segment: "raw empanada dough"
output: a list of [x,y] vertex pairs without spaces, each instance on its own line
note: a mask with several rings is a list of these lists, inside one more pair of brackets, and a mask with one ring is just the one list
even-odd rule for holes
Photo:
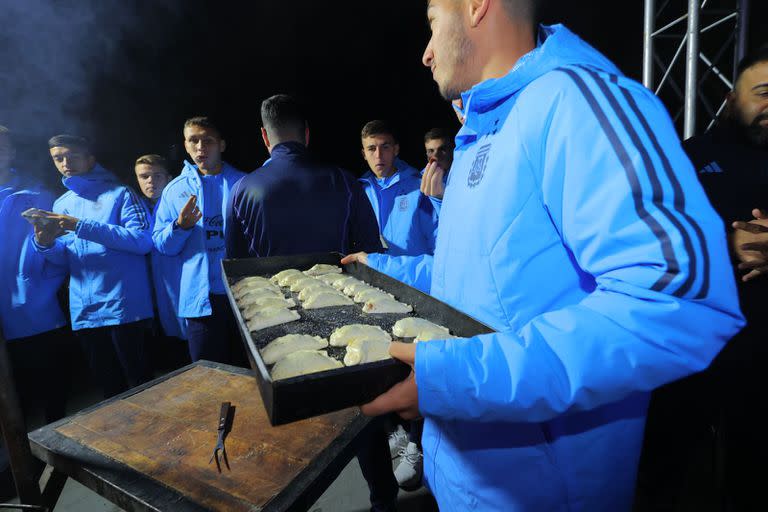
[[303,273],[309,276],[318,276],[328,274],[338,274],[342,273],[342,269],[339,266],[326,264],[317,264],[313,266],[313,267]]
[[393,335],[402,338],[418,336],[420,332],[427,329],[434,331],[444,331],[445,334],[449,334],[449,330],[446,328],[424,319],[413,317],[409,317],[397,321],[393,327],[392,331]]
[[366,302],[363,308],[363,313],[373,314],[396,313],[408,313],[412,311],[412,306],[397,301],[391,298],[385,297],[377,297]]
[[304,309],[316,309],[328,307],[353,305],[354,304],[352,300],[335,291],[328,291],[320,290],[316,293],[310,295],[308,299],[301,303]]
[[362,324],[351,324],[339,328],[332,333],[330,337],[330,342],[331,346],[340,347],[346,346],[351,342],[355,340],[365,339],[369,339],[390,342],[392,337],[385,331],[377,326]]
[[346,349],[346,353],[344,357],[344,365],[350,366],[368,363],[383,360],[390,359],[389,349],[391,342],[374,339],[358,339],[349,343]]
[[318,336],[312,336],[301,334],[290,334],[275,339],[259,351],[265,364],[270,365],[274,364],[289,354],[302,350],[318,350],[328,347],[328,341]]
[[267,328],[291,322],[300,319],[300,314],[296,311],[285,308],[267,308],[262,310],[249,319],[246,323],[250,331],[253,332]]
[[289,354],[277,362],[272,369],[271,376],[273,380],[279,380],[343,367],[342,363],[330,357],[324,351],[302,350]]

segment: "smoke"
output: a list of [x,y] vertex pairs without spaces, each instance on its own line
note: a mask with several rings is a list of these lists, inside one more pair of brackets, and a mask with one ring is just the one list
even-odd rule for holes
[[164,0],[143,3],[117,0],[0,0],[0,19],[4,20],[0,35],[0,123],[13,130],[20,151],[26,158],[38,162],[41,154],[45,155],[45,141],[52,135],[63,132],[79,134],[92,138],[99,133],[99,126],[95,126],[90,111],[92,96],[98,95],[103,78],[118,75],[125,64],[121,51],[124,46],[141,42],[147,33],[163,33],[178,17],[173,2]]

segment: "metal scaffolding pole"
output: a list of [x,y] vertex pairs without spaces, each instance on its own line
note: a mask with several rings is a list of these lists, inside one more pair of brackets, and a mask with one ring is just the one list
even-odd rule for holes
[[[722,104],[731,88],[737,65],[746,53],[748,37],[748,23],[750,0],[645,0],[644,8],[643,73],[643,84],[660,96],[670,111],[681,113],[680,117],[674,116],[680,135],[687,138],[713,125],[722,109]],[[685,50],[685,66],[681,64],[683,52]],[[721,104],[719,110],[713,107]],[[684,21],[687,25],[682,31]]]
[[685,109],[684,120],[684,129],[683,138],[687,139],[693,136],[696,131],[696,124],[698,80],[699,44],[700,26],[699,20],[700,10],[699,0],[688,0],[688,9],[687,44],[685,95],[684,104]]
[[648,89],[653,89],[654,79],[654,40],[653,36],[656,14],[656,4],[655,0],[646,0],[644,12],[644,44],[643,67],[643,83]]

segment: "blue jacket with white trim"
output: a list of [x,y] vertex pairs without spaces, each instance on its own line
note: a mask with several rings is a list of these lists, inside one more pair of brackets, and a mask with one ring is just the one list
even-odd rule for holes
[[420,192],[421,179],[419,171],[398,158],[394,164],[398,172],[381,183],[370,170],[359,179],[372,206],[378,222],[381,235],[387,254],[394,256],[405,255],[433,254],[438,221],[438,217],[430,200]]
[[131,188],[121,184],[115,175],[97,164],[88,174],[62,178],[62,183],[69,190],[54,202],[53,211],[80,219],[74,231],[59,237],[51,247],[41,247],[35,243],[34,247],[52,263],[68,269],[70,277],[70,311],[73,330],[119,325],[153,317],[150,286],[146,258],[152,247],[149,216],[142,202]]
[[743,326],[722,223],[707,201],[662,104],[650,91],[622,76],[607,59],[560,25],[541,28],[541,43],[504,77],[482,82],[463,95],[467,121],[459,133],[450,184],[444,198],[435,255],[411,258],[370,255],[369,265],[417,286],[496,329],[497,333],[462,339],[431,341],[417,345],[415,370],[420,410],[426,419],[423,437],[425,476],[442,510],[557,511],[631,510],[649,390],[705,368],[726,342]]
[[[205,231],[202,218],[193,228],[187,230],[179,228],[174,222],[191,195],[196,195],[199,211],[204,211],[205,198],[202,189],[202,183],[197,167],[186,161],[182,173],[165,187],[155,213],[155,223],[152,235],[156,249],[164,255],[174,257],[177,265],[169,265],[168,270],[174,273],[166,278],[179,283],[179,294],[178,315],[183,318],[193,318],[211,315],[212,311],[209,298],[208,258],[205,243]],[[222,170],[224,185],[223,202],[221,206],[222,216],[231,190],[245,174],[224,162]]]
[[0,252],[0,322],[4,338],[9,341],[43,333],[66,325],[66,320],[57,298],[57,293],[66,277],[66,270],[62,267],[51,264],[34,248],[30,236],[33,231],[32,227],[20,214],[30,208],[50,210],[54,199],[52,194],[41,186],[28,183],[12,169],[12,181],[0,186],[0,238],[2,245]]

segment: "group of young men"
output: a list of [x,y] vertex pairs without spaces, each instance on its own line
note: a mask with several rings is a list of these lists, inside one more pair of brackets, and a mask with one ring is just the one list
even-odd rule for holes
[[[27,208],[53,209],[35,222],[34,237],[21,223],[1,234],[13,246],[2,255],[3,302],[0,312],[9,346],[55,346],[56,330],[67,324],[55,301],[55,291],[69,274],[71,326],[78,333],[107,394],[147,378],[138,338],[155,305],[176,317],[164,327],[187,338],[191,357],[231,361],[234,335],[219,265],[222,258],[334,251],[349,254],[341,263],[361,262],[422,290],[491,326],[497,332],[472,338],[392,345],[391,354],[414,367],[410,377],[361,409],[372,417],[395,412],[407,420],[424,417],[423,446],[426,482],[442,510],[631,510],[651,390],[705,369],[744,324],[731,259],[747,273],[740,291],[768,271],[768,219],[757,209],[751,222],[742,213],[761,206],[768,142],[768,51],[762,50],[743,63],[723,121],[703,142],[680,145],[671,120],[659,100],[562,25],[538,25],[536,0],[430,0],[427,12],[432,36],[423,57],[444,97],[453,102],[463,126],[455,139],[455,162],[450,136],[425,141],[429,163],[421,173],[398,159],[398,140],[384,122],[369,122],[361,133],[363,155],[371,170],[358,180],[337,167],[316,161],[307,150],[310,128],[293,98],[275,96],[262,103],[262,136],[271,158],[247,177],[221,160],[226,144],[219,129],[204,117],[186,121],[183,138],[190,161],[173,181],[158,156],[137,160],[137,179],[152,208],[96,162],[85,139],[60,135],[49,140],[50,153],[68,191],[57,200],[10,168],[13,152],[9,131],[0,131],[1,220],[10,227]],[[374,510],[396,510],[397,490],[380,462],[381,444],[373,438],[359,452]],[[757,299],[748,298],[747,319],[755,322],[741,339],[750,345],[762,335]],[[734,229],[728,235],[710,200]],[[717,182],[708,199],[701,182]],[[728,160],[732,151],[749,158]]]
[[[309,128],[297,100],[280,94],[263,102],[264,140],[271,156],[264,166],[248,176],[223,160],[226,143],[219,128],[206,116],[187,119],[182,130],[188,157],[179,176],[173,177],[164,157],[148,154],[137,158],[134,170],[141,196],[96,162],[90,142],[80,136],[56,135],[48,141],[50,155],[67,191],[56,200],[51,193],[12,165],[15,154],[11,130],[0,126],[0,232],[4,240],[0,281],[0,320],[26,408],[42,405],[47,422],[63,417],[66,394],[66,331],[69,324],[84,352],[92,376],[107,398],[148,380],[155,367],[145,337],[158,323],[164,337],[185,339],[190,361],[204,359],[247,366],[247,361],[227,297],[221,269],[221,259],[323,251],[387,251],[397,255],[433,252],[438,220],[439,193],[429,198],[421,192],[421,172],[400,159],[396,132],[385,121],[371,121],[362,130],[361,142],[369,170],[359,180],[345,170],[315,161],[307,150]],[[438,128],[426,134],[427,158],[434,158],[429,148],[438,145],[443,161],[449,163],[453,137]],[[60,307],[58,291],[68,281],[69,321]]]

